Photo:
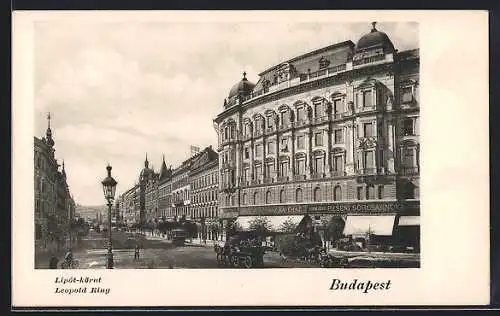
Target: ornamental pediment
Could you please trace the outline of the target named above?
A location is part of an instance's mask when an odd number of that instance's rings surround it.
[[[361,148],[372,148],[376,146],[377,144],[377,138],[375,137],[363,137],[358,139],[358,147]]]

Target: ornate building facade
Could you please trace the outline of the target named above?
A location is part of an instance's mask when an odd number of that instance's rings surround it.
[[[145,165],[140,174],[139,183],[119,196],[117,203],[125,223],[130,226],[137,224],[147,225],[164,220],[168,221],[179,220],[189,220],[198,222],[200,227],[206,224],[205,230],[208,238],[214,238],[216,234],[206,227],[214,227],[214,223],[218,223],[218,155],[211,146],[206,148],[182,162],[180,166],[174,169],[167,167],[164,156],[159,174],[153,171],[146,157]]]
[[[55,143],[52,137],[52,131],[50,125],[50,114],[48,117],[48,126],[45,137],[41,138],[34,137],[34,191],[35,235],[35,248],[37,252],[42,252],[52,250],[59,250],[66,246],[69,246],[71,241],[71,223],[75,216],[76,205],[69,189],[64,162],[60,166],[55,157]]]
[[[221,219],[230,220],[251,216],[279,216],[306,215],[317,223],[333,217],[340,218],[345,224],[344,235],[364,234],[366,229],[377,235],[393,235],[400,225],[418,226],[420,209],[419,196],[419,49],[397,52],[387,34],[377,30],[374,23],[373,28],[355,43],[348,41],[335,44],[286,61],[262,72],[256,84],[249,82],[244,73],[243,79],[232,87],[220,113],[214,120],[218,137],[220,189],[219,202]],[[418,244],[418,235],[413,243]]]

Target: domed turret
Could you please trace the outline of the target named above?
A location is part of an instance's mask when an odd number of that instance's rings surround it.
[[[395,49],[393,44],[387,34],[379,31],[375,28],[376,22],[372,22],[372,28],[370,32],[362,36],[357,43],[355,47],[355,52],[363,51],[368,49],[383,48],[384,53],[389,53],[394,52]]]
[[[228,98],[230,99],[236,96],[241,95],[246,95],[250,94],[255,86],[255,84],[249,81],[246,77],[246,71],[245,73],[244,71],[242,80],[234,85],[230,90]]]
[[[153,170],[149,168],[149,162],[147,158],[147,154],[146,153],[146,158],[144,164],[144,169],[141,171],[140,176],[140,181],[146,181],[150,179],[153,175]]]

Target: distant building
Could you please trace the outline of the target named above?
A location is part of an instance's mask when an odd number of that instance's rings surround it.
[[[67,182],[67,178],[64,161],[60,167],[55,157],[54,141],[52,137],[52,131],[50,125],[50,114],[48,117],[48,125],[45,137],[41,138],[34,137],[34,183],[35,243],[36,251],[44,251],[60,249],[69,244],[71,231],[71,223],[75,216],[75,212],[76,204],[70,192]]]

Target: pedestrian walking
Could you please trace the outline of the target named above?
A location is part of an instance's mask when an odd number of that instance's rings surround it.
[[[50,259],[49,266],[50,269],[57,269],[59,260],[54,254],[52,254]]]
[[[136,244],[134,254],[134,261],[136,261],[140,259],[140,251],[139,244]]]

